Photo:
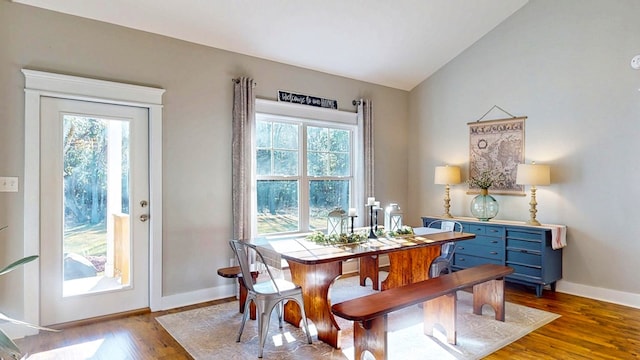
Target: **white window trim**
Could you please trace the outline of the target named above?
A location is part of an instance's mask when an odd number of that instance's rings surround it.
[[[256,99],[255,113],[257,113],[298,119],[319,120],[323,122],[330,122],[338,124],[354,126],[355,128],[353,139],[353,150],[356,156],[353,156],[354,178],[352,199],[355,203],[350,205],[359,209],[364,207],[356,204],[364,204],[364,180],[363,157],[363,138],[362,125],[359,121],[357,113],[288,103],[262,99]],[[252,233],[257,234],[257,220],[255,214],[257,194],[255,171],[252,171],[252,192],[251,196],[252,200]],[[355,225],[362,226],[364,216],[359,216],[356,220]],[[255,142],[252,142],[252,154],[255,158]]]
[[[149,108],[149,143],[150,211],[153,215],[150,219],[150,264],[149,275],[150,307],[152,311],[162,310],[162,140],[162,96],[165,90],[161,89],[52,73],[23,69],[25,80],[25,152],[24,193],[24,255],[39,255],[40,229],[40,113],[41,97],[46,96],[77,100],[84,100],[111,104],[126,105]],[[24,317],[27,322],[39,324],[40,316],[40,280],[39,267],[27,265],[24,269]],[[22,336],[37,334],[37,330],[27,329]]]

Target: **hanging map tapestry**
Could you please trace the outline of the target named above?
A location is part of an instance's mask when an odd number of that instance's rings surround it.
[[[470,151],[469,166],[469,178],[477,178],[483,175],[489,175],[493,180],[493,184],[489,189],[489,193],[498,194],[524,195],[524,185],[516,185],[516,175],[517,165],[524,162],[524,121],[526,117],[513,118],[469,123],[469,147]],[[480,189],[469,185],[468,194],[478,193]]]

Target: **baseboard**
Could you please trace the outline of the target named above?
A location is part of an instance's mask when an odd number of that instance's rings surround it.
[[[160,301],[160,307],[156,309],[152,309],[152,311],[159,311],[172,309],[220,299],[231,297],[236,295],[237,282],[234,282],[227,285],[220,286],[197,290],[198,291],[187,292],[173,295],[163,296]]]
[[[593,299],[617,304],[640,309],[640,294],[625,292],[609,289],[590,286],[570,282],[563,280],[557,282],[556,291],[569,294]]]

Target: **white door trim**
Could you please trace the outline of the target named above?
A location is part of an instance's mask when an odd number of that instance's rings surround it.
[[[25,148],[24,197],[24,255],[39,255],[40,239],[40,97],[47,96],[77,100],[86,100],[104,103],[135,106],[149,109],[149,179],[150,187],[149,210],[150,214],[149,275],[149,296],[151,311],[162,310],[162,99],[164,89],[133,85],[66,75],[23,69],[25,80]],[[24,312],[25,322],[40,324],[40,278],[38,266],[26,266],[24,270]],[[36,330],[27,329],[23,335],[36,334]]]

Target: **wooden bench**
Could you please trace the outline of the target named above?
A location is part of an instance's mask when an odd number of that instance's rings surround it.
[[[241,270],[239,266],[221,268],[217,270],[218,275],[227,278],[237,278],[239,285],[239,312],[244,314],[245,307],[245,303],[247,296],[247,289],[244,284],[242,278],[242,274]],[[255,304],[252,302],[250,306],[250,317],[252,320],[256,320],[256,311]],[[258,275],[258,271],[252,271],[251,274],[253,283],[255,284],[257,280]]]
[[[387,336],[386,329],[388,313],[418,304],[423,303],[424,335],[433,335],[433,328],[435,324],[440,324],[445,330],[448,343],[456,344],[456,291],[473,286],[473,314],[482,315],[482,306],[489,303],[495,311],[495,319],[503,322],[505,317],[504,304],[504,277],[514,271],[511,267],[492,264],[484,264],[426,280],[334,304],[331,309],[334,314],[343,318],[354,321],[354,343],[355,359],[361,359],[365,351],[369,351],[376,359],[387,359]]]

